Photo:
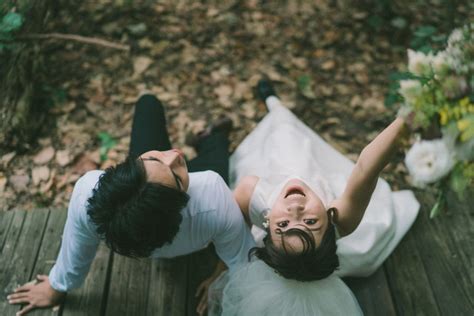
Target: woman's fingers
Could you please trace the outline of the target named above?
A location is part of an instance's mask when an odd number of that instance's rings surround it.
[[[202,282],[199,286],[196,291],[195,297],[199,297],[198,296],[202,294],[200,293],[204,290],[205,290],[207,284],[205,283],[207,282]]]
[[[29,304],[17,313],[16,316],[20,316],[24,315],[34,308],[34,305],[33,304]]]
[[[207,308],[207,291],[205,291],[201,297],[200,301],[197,308],[197,312],[201,315],[203,315]]]

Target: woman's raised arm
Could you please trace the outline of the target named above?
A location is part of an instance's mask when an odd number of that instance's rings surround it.
[[[348,180],[346,187],[341,197],[334,201],[331,206],[337,208],[337,213],[336,224],[341,235],[347,235],[353,232],[359,224],[369,203],[380,173],[390,160],[397,148],[405,129],[405,121],[401,118],[397,118],[386,128],[370,143],[363,149]]]

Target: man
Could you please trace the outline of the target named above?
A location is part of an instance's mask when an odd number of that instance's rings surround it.
[[[227,120],[209,128],[194,140],[199,156],[189,162],[189,173],[182,152],[171,147],[166,129],[166,123],[163,106],[156,98],[150,95],[140,97],[136,106],[131,138],[130,155],[125,162],[105,171],[90,171],[79,179],[75,186],[69,205],[60,253],[54,266],[48,276],[38,276],[37,283],[23,285],[7,298],[11,304],[27,304],[17,315],[24,315],[33,308],[51,306],[60,303],[67,291],[81,286],[88,272],[100,241],[104,240],[110,249],[120,254],[131,257],[169,258],[191,253],[204,248],[212,241],[218,255],[230,269],[247,260],[248,251],[255,245],[237,204],[223,179],[228,180],[228,135],[231,125]],[[198,309],[202,311],[202,303]]]

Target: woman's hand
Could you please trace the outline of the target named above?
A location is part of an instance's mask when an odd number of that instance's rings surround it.
[[[203,281],[201,283],[198,287],[195,296],[200,297],[198,305],[196,309],[197,313],[201,316],[205,313],[207,309],[208,299],[208,290],[210,285],[219,277],[221,273],[227,269],[225,262],[219,261],[216,266],[215,270],[211,276]]]
[[[11,304],[25,304],[27,305],[16,314],[18,316],[24,315],[35,308],[43,308],[60,304],[66,295],[65,293],[54,290],[51,286],[47,275],[38,275],[35,280],[27,283],[15,290],[14,293],[7,296],[8,302]]]

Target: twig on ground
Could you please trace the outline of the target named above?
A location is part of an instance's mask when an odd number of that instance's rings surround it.
[[[99,38],[91,37],[87,37],[73,34],[53,33],[46,33],[42,34],[34,34],[24,35],[17,38],[24,39],[56,39],[71,40],[89,44],[97,45],[116,49],[128,51],[130,50],[130,46],[116,43],[105,40]]]

